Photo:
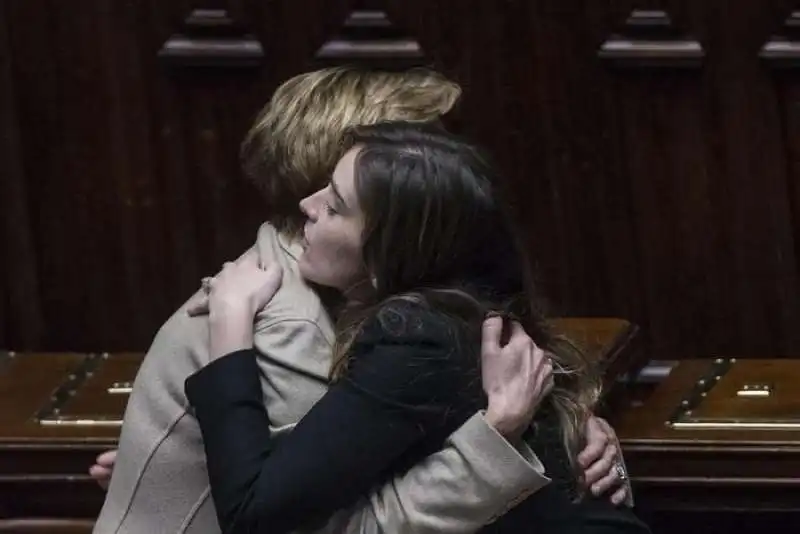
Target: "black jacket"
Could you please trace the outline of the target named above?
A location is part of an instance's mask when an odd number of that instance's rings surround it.
[[[217,360],[186,380],[186,393],[200,425],[205,444],[212,494],[223,533],[283,533],[320,523],[340,509],[351,505],[368,490],[441,448],[445,439],[485,404],[479,372],[479,347],[460,323],[443,314],[405,301],[383,309],[376,318],[368,322],[355,342],[347,372],[277,447],[270,442],[268,415],[264,407],[254,351],[239,351]],[[528,440],[553,480],[481,532],[623,534],[649,533],[628,508],[614,508],[608,501],[589,497],[574,503],[575,486],[561,441],[556,419],[543,410]]]

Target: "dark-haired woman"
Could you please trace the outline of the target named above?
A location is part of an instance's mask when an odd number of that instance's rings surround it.
[[[354,132],[328,186],[300,203],[308,217],[300,269],[305,279],[340,290],[348,302],[340,312],[333,375],[337,382],[289,435],[274,443],[268,439],[269,417],[261,403],[252,348],[252,317],[270,298],[279,277],[274,267],[262,271],[254,265],[227,266],[214,282],[210,294],[210,348],[219,359],[187,380],[186,391],[204,435],[212,493],[223,532],[283,533],[317,526],[316,521],[355,504],[371,487],[423,460],[441,447],[449,434],[482,407],[491,418],[499,407],[487,402],[487,373],[512,373],[530,392],[525,399],[504,399],[518,404],[519,420],[533,419],[518,438],[530,447],[550,479],[485,528],[486,532],[587,533],[640,533],[649,531],[628,510],[579,492],[576,455],[582,443],[582,429],[597,395],[595,375],[571,344],[550,334],[527,269],[528,264],[494,186],[493,170],[473,147],[445,133],[399,123],[361,128]],[[522,328],[534,339],[509,362],[481,359],[481,326],[488,314],[516,317],[515,340],[523,339]]]

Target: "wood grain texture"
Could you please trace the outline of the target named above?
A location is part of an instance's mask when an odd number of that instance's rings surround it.
[[[795,385],[800,374],[800,360],[775,360],[761,358],[735,361],[692,412],[691,419],[701,421],[729,421],[726,428],[685,428],[667,424],[698,382],[709,380],[709,371],[715,365],[713,360],[683,360],[642,404],[629,409],[617,422],[617,430],[637,492],[650,510],[783,511],[798,512],[797,499],[800,494],[800,481],[796,476],[800,463],[800,419],[797,415],[798,395]],[[773,385],[773,395],[766,398],[737,397],[737,390],[753,382]],[[792,428],[770,429],[766,427],[750,428],[755,424],[764,424],[773,421],[792,422]]]
[[[7,11],[7,4],[0,6],[0,159],[3,163],[0,180],[0,227],[0,250],[5,261],[0,261],[0,333],[0,339],[15,338],[20,348],[39,346],[43,341],[44,327],[38,283],[36,237],[31,217],[31,205],[27,202],[28,196],[20,130],[20,116],[17,109],[17,90],[14,75],[14,58],[11,52]]]
[[[78,6],[42,0],[10,0],[3,5],[5,31],[2,99],[2,154],[7,155],[0,209],[4,221],[0,347],[46,350],[145,350],[160,323],[196,288],[200,278],[248,248],[264,214],[254,187],[239,177],[237,147],[252,118],[282,80],[319,64],[316,52],[339,34],[352,11],[383,11],[393,27],[418,43],[425,61],[463,84],[466,96],[447,124],[487,147],[502,170],[514,211],[523,228],[542,290],[549,298],[554,316],[621,317],[641,326],[648,356],[655,358],[762,355],[780,358],[800,353],[797,250],[800,245],[797,80],[790,73],[766,68],[758,53],[773,35],[787,35],[785,23],[797,6],[786,0],[746,2],[667,0],[661,2],[562,0],[491,3],[474,0],[298,1],[290,2],[154,0],[89,0]],[[156,54],[194,9],[222,10],[261,43],[266,61],[254,69],[168,69]],[[609,36],[619,33],[634,10],[664,11],[674,29],[702,44],[705,55],[701,69],[611,69],[596,54]]]

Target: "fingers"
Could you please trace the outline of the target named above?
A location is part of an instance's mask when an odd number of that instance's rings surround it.
[[[530,372],[535,373],[540,363],[540,355],[536,353],[538,349],[519,322],[512,320],[510,331],[510,336],[502,351],[509,356],[517,359],[521,362],[525,362]]]
[[[202,315],[207,315],[209,312],[209,296],[204,294],[200,296],[192,302],[187,306],[187,313],[190,317],[194,317]]]
[[[500,352],[500,342],[503,324],[502,318],[498,316],[494,316],[484,320],[482,327],[482,358],[497,356]]]
[[[537,362],[541,364],[549,360],[545,352],[537,346],[524,329],[521,323],[517,321],[512,321],[511,326],[511,335],[506,346],[511,350],[528,351],[532,351],[532,355]]]
[[[629,492],[629,487],[627,484],[623,484],[621,488],[620,488],[612,495],[611,500],[612,504],[616,506],[622,505],[627,501]]]
[[[542,397],[551,391],[554,386],[554,379],[552,362],[548,354],[543,351],[531,341],[529,346],[532,354],[531,371],[534,374],[537,386],[542,393]]]
[[[596,417],[592,417],[587,420],[585,430],[587,443],[585,447],[578,456],[578,461],[581,467],[585,469],[600,458],[605,450],[609,443],[608,435],[603,430]]]
[[[612,470],[612,472],[603,477],[591,485],[591,491],[593,495],[598,496],[602,495],[612,489],[616,488],[621,485],[626,485],[619,478],[616,472]]]
[[[107,469],[100,466],[95,465],[90,468],[89,473],[92,478],[105,490],[107,491],[111,476],[112,471]]]
[[[549,394],[555,386],[552,360],[549,354],[538,347],[533,341],[529,339],[529,346],[532,351],[533,360],[532,365],[532,371],[535,375],[540,392],[540,397],[542,398]]]
[[[203,277],[201,280],[201,288],[202,292],[206,294],[210,293],[214,279],[214,277]]]
[[[516,358],[521,364],[523,370],[534,377],[537,404],[544,397],[551,392],[554,386],[552,361],[548,354],[538,347],[526,332],[522,324],[514,320],[511,325],[511,335],[507,344],[502,350],[507,356]]]
[[[258,251],[256,247],[251,247],[234,262],[238,264],[245,262],[254,262],[252,261],[259,262],[260,260],[260,256]]]
[[[281,266],[277,264],[270,264],[263,273],[264,281],[259,293],[260,308],[266,305],[272,298],[281,286],[283,272]]]
[[[98,463],[90,467],[89,472],[90,476],[104,489],[108,490],[108,485],[113,472],[113,467],[116,455],[116,451],[109,451],[102,454],[96,460]]]
[[[95,464],[89,468],[89,473],[91,477],[99,481],[105,479],[110,478],[113,470],[107,467]]]
[[[605,494],[611,490],[616,489],[610,499],[613,504],[618,505],[622,503],[627,499],[629,487],[626,481],[621,479],[615,467],[619,453],[616,436],[611,426],[604,419],[592,416],[586,423],[587,447],[578,455],[578,461],[584,468],[591,465],[585,472],[585,484],[591,488],[591,493],[597,496]],[[602,450],[602,456],[598,459],[600,450]]]
[[[589,466],[585,471],[585,477],[587,485],[593,485],[605,477],[610,475],[616,477],[616,472],[614,468],[617,454],[617,450],[615,444],[608,444],[605,449],[601,458]]]
[[[113,467],[115,463],[117,454],[117,450],[109,450],[97,456],[96,460],[96,464],[105,467]]]
[[[511,321],[511,336],[509,340],[509,343],[515,340],[521,342],[525,342],[530,341],[530,338],[525,331],[522,325],[517,321]]]
[[[545,397],[551,393],[555,387],[554,377],[552,373],[552,366],[544,381],[542,388],[542,397]]]
[[[230,277],[234,275],[237,267],[237,263],[231,262],[225,262],[222,267],[219,273],[213,277],[211,277],[208,285],[213,292],[214,287],[219,284],[220,280]],[[239,266],[247,265],[246,258],[243,258]]]
[[[597,417],[593,417],[597,424],[602,430],[606,435],[610,442],[618,442],[617,436],[613,428],[605,419]]]

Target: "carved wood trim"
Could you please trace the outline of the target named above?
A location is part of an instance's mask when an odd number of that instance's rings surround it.
[[[425,56],[417,40],[395,27],[383,10],[355,10],[347,17],[339,34],[324,44],[315,54],[315,59],[338,63],[354,63],[367,62],[380,64],[417,63]]]
[[[791,13],[783,24],[783,31],[781,35],[772,36],[762,47],[758,55],[766,61],[769,66],[773,68],[786,69],[796,68],[800,67],[800,10]]]
[[[695,39],[681,35],[674,27],[670,16],[663,10],[633,10],[628,18],[621,33],[610,36],[602,45],[598,52],[598,57],[617,67],[650,68],[699,68],[702,64],[705,54],[704,47]]]
[[[242,68],[254,68],[259,66],[264,58],[263,47],[256,37],[235,24],[227,11],[219,9],[196,9],[186,18],[182,31],[174,34],[164,43],[158,53],[158,57],[169,65],[181,67]]]

